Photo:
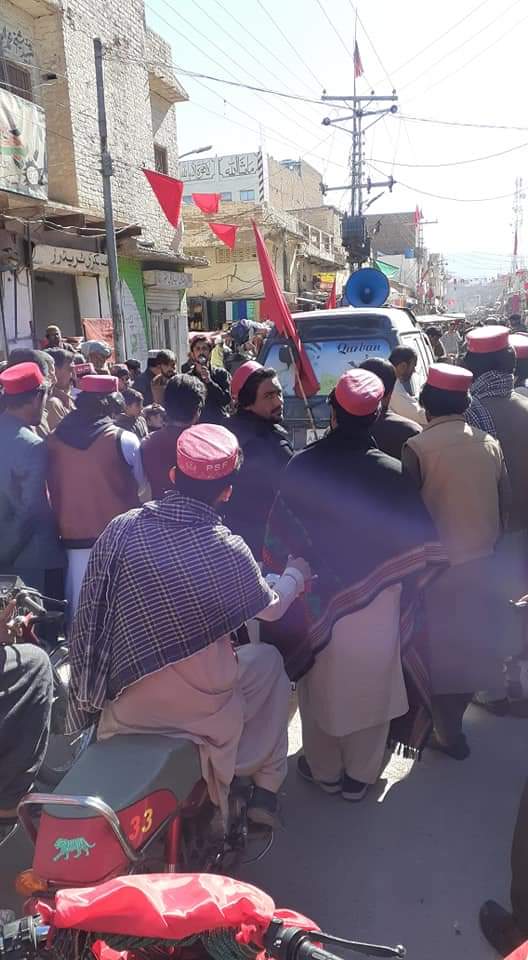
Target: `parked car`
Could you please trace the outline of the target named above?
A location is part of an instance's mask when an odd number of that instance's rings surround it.
[[[418,354],[418,363],[412,383],[413,394],[418,395],[426,378],[428,368],[434,360],[430,343],[410,310],[395,308],[357,308],[348,306],[330,311],[320,310],[295,314],[294,318],[320,385],[319,392],[309,400],[317,435],[321,435],[328,426],[329,414],[327,399],[342,373],[350,367],[358,367],[363,360],[373,356],[388,358],[396,346],[412,346]],[[291,434],[294,446],[297,450],[314,439],[312,426],[303,400],[295,395],[295,382],[291,351],[284,338],[273,329],[263,345],[258,358],[261,363],[276,369],[283,389],[285,401],[285,423]]]

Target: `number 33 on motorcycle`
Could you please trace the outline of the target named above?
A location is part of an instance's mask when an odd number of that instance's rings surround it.
[[[131,843],[137,842],[142,834],[148,834],[151,830],[153,826],[153,809],[149,807],[144,812],[142,816],[135,816],[131,819],[130,826],[130,831],[128,838]]]

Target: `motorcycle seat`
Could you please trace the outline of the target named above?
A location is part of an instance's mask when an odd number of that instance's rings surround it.
[[[117,813],[157,791],[169,791],[180,805],[185,804],[202,777],[199,752],[196,744],[188,740],[153,734],[117,735],[107,740],[93,743],[80,757],[65,776],[54,792],[64,796],[98,797],[104,801]],[[74,806],[57,806],[50,804],[45,807],[45,813],[65,819],[81,819],[94,815],[88,809]]]

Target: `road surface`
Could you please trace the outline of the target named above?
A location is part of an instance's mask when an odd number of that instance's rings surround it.
[[[419,765],[395,758],[388,764],[381,781],[360,804],[347,803],[339,797],[330,797],[296,777],[294,755],[300,744],[298,716],[291,722],[291,767],[282,803],[284,825],[270,854],[260,863],[243,868],[244,878],[268,890],[278,905],[294,907],[315,919],[324,928],[339,935],[385,943],[405,943],[410,960],[491,960],[495,955],[480,935],[477,919],[479,904],[490,896],[508,904],[509,851],[518,800],[527,770],[528,721],[493,717],[472,706],[466,728],[473,755],[462,764],[428,751]],[[18,906],[11,887],[15,871],[30,863],[30,851],[20,835],[0,849],[0,906]]]

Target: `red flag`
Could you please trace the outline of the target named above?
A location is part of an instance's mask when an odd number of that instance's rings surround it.
[[[360,77],[364,74],[363,66],[357,42],[356,41],[354,51],[354,75],[356,79]]]
[[[220,198],[220,193],[209,193],[205,194],[199,193],[193,193],[192,198],[195,205],[205,214],[209,215],[218,213]]]
[[[209,226],[213,233],[228,247],[233,250],[235,245],[238,226],[236,225],[217,223],[213,223],[209,222]]]
[[[154,171],[143,169],[144,174],[148,180],[165,215],[170,224],[176,228],[179,224],[182,197],[184,185],[182,181]]]
[[[419,224],[421,219],[422,219],[421,214],[421,212],[418,206],[416,206],[414,216],[414,224],[417,225]]]
[[[333,284],[326,303],[325,309],[335,309],[337,305],[336,290],[336,278],[334,278]]]
[[[316,377],[294,321],[279,284],[277,276],[273,268],[264,240],[256,223],[252,220],[255,237],[257,254],[264,288],[266,312],[268,318],[274,323],[278,333],[288,339],[294,348],[294,359],[296,370],[296,392],[298,396],[302,396],[301,384],[306,396],[310,397],[318,392],[319,384]]]

